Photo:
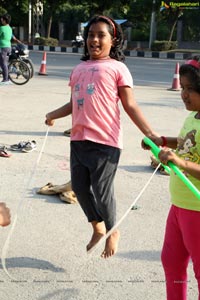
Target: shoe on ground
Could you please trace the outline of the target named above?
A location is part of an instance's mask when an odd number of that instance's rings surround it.
[[[33,139],[33,141],[28,141],[25,145],[21,150],[23,151],[21,152],[25,152],[28,153],[34,151],[32,150],[36,150],[36,143]]]
[[[150,164],[153,169],[156,169],[157,167],[160,163],[153,154],[152,156],[151,154],[150,158],[151,162]]]
[[[68,192],[63,192],[59,194],[59,198],[64,202],[65,202],[69,204],[74,204],[78,203],[77,197],[76,196],[74,192],[72,191],[66,191]]]
[[[14,144],[10,146],[10,149],[14,151],[17,151],[28,152],[26,153],[31,152],[36,149],[36,143],[33,139],[33,141],[21,141],[17,144]]]
[[[152,155],[150,156],[151,162],[150,164],[153,169],[156,169],[157,167],[160,163],[154,155]],[[169,174],[161,164],[160,167],[158,169],[160,173],[160,174],[165,175],[169,175]]]
[[[10,157],[11,155],[11,154],[7,152],[7,147],[5,146],[0,146],[0,157]]]
[[[70,137],[71,131],[71,129],[67,129],[69,130],[65,130],[63,133],[65,136]]]
[[[21,151],[23,147],[26,147],[24,146],[28,143],[25,141],[21,141],[17,144],[14,144],[10,146],[10,149],[14,151]]]
[[[2,81],[1,80],[0,85],[12,85],[12,83],[9,79],[8,81]]]
[[[70,181],[65,184],[59,185],[53,185],[52,183],[48,183],[44,186],[39,189],[37,193],[39,194],[52,195],[59,194],[64,192],[68,192],[72,191],[71,181]]]

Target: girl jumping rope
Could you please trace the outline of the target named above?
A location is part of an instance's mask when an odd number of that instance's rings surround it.
[[[85,29],[84,36],[84,54],[82,58],[83,62],[76,66],[72,72],[69,84],[71,88],[71,98],[70,102],[46,115],[46,124],[50,126],[54,124],[54,120],[68,115],[72,113],[71,150],[71,173],[72,187],[85,214],[93,229],[93,234],[86,248],[88,252],[116,223],[116,203],[114,193],[113,183],[119,160],[122,147],[122,137],[119,102],[121,102],[124,109],[131,119],[142,132],[148,136],[156,135],[153,131],[143,115],[134,98],[132,77],[128,69],[124,63],[124,56],[122,50],[123,34],[120,26],[115,21],[108,17],[104,16],[96,16],[90,20]],[[106,240],[105,247],[101,256],[107,258],[115,254],[117,250],[120,233],[117,228]]]
[[[191,258],[196,279],[198,283],[199,294],[198,299],[200,300],[200,202],[175,173],[171,170],[170,179],[170,192],[172,205],[167,218],[166,229],[163,247],[161,257],[166,279],[167,300],[187,300],[187,269],[190,258]],[[159,146],[165,146],[175,150],[175,153],[166,148],[162,149],[159,155],[160,161],[165,165],[170,161],[179,167],[193,184],[200,190],[200,56],[195,56],[180,67],[180,82],[182,89],[181,96],[184,104],[187,110],[191,111],[185,121],[178,137],[163,137],[152,140]]]

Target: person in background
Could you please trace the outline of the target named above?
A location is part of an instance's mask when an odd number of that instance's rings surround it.
[[[78,32],[77,36],[76,37],[76,41],[81,42],[84,40],[82,36],[81,32]]]
[[[76,37],[77,46],[79,47],[83,46],[84,42],[83,36],[82,36],[81,32],[78,32],[77,36]]]
[[[0,66],[2,70],[3,79],[1,83],[0,84],[3,85],[7,85],[12,83],[9,81],[8,70],[8,57],[6,57],[10,54],[11,50],[11,40],[13,35],[12,30],[12,29],[10,26],[11,16],[8,14],[6,14],[2,16],[1,15],[0,19],[2,26],[0,26]]]

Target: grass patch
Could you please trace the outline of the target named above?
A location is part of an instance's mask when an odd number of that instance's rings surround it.
[[[192,53],[190,54],[195,53],[200,53],[200,49],[174,49],[172,50],[166,51],[169,52],[175,53],[173,52],[178,53]]]

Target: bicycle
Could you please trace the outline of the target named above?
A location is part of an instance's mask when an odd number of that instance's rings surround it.
[[[34,76],[34,66],[31,59],[29,57],[29,51],[26,45],[22,44],[16,44],[18,45],[13,45],[12,48],[10,56],[10,60],[14,59],[23,61],[24,62],[27,64],[30,70],[31,78]]]
[[[11,60],[8,65],[9,79],[12,82],[17,85],[22,85],[26,83],[30,80],[31,76],[29,67],[28,66],[25,62],[16,60]],[[0,68],[0,75],[2,75],[2,71]]]
[[[26,83],[30,80],[33,69],[30,68],[32,67],[29,63],[29,65],[24,61],[23,60],[19,54],[19,50],[18,50],[14,47],[13,46],[11,53],[8,57],[8,69],[9,77],[10,81],[17,85],[22,85]],[[0,68],[0,75],[2,74],[2,70]]]
[[[17,60],[11,60],[11,61],[8,65],[9,78],[14,84],[21,85],[25,84],[30,80],[31,76],[30,70],[28,65],[25,62]]]

